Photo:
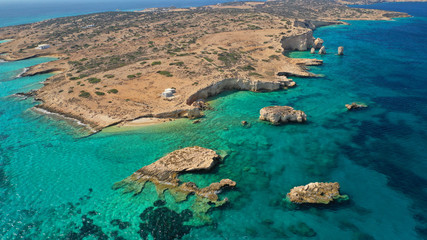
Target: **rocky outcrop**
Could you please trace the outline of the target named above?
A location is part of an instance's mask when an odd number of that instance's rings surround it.
[[[326,50],[324,46],[322,46],[319,51],[319,54],[326,54]]]
[[[287,199],[294,203],[303,204],[301,203],[318,204],[328,204],[333,201],[338,200],[348,200],[348,195],[340,195],[340,186],[338,182],[332,183],[328,183],[316,182],[314,183],[310,183],[304,186],[298,186],[291,189],[287,195]]]
[[[313,46],[310,51],[311,54],[315,54],[315,48]]]
[[[301,20],[295,19],[293,25],[293,26],[299,28],[297,27],[302,28],[308,28],[312,30],[314,30],[316,27],[315,23],[314,25],[310,20]]]
[[[197,108],[203,111],[204,110],[208,110],[212,109],[210,105],[202,99],[200,99],[195,101],[190,105]]]
[[[313,45],[313,34],[312,30],[308,29],[308,30],[302,33],[283,37],[281,41],[282,47],[285,51],[294,51],[296,50],[301,51],[305,51],[310,47]]]
[[[275,125],[281,124],[282,123],[297,122],[299,123],[304,122],[308,119],[307,118],[306,114],[302,111],[298,110],[294,110],[292,107],[286,106],[271,106],[263,108],[260,111],[260,115],[259,119],[264,121],[268,121]]]
[[[313,48],[318,49],[320,49],[323,45],[324,41],[320,38],[316,38],[314,41]]]
[[[188,98],[186,102],[189,106],[199,99],[206,99],[210,97],[215,96],[226,90],[246,90],[255,92],[264,91],[273,91],[289,87],[295,86],[295,82],[289,79],[284,80],[268,81],[264,81],[245,79],[226,79],[213,83],[206,87],[199,90]]]
[[[173,111],[169,112],[165,112],[157,114],[151,115],[148,117],[163,118],[185,118],[192,119],[199,118],[203,116],[203,114],[198,107],[193,107],[185,109],[180,109]]]
[[[363,103],[358,103],[354,102],[350,104],[346,104],[345,107],[349,110],[354,110],[362,108],[366,108],[368,107],[367,105]]]
[[[339,46],[338,49],[338,55],[344,55],[344,47],[343,46]]]
[[[133,192],[137,194],[141,193],[146,183],[150,182],[154,184],[159,194],[161,194],[168,189],[178,202],[186,199],[189,194],[194,194],[201,198],[205,198],[207,203],[212,203],[218,206],[226,202],[226,199],[219,200],[218,194],[223,187],[233,187],[237,184],[229,179],[224,179],[219,182],[210,184],[207,188],[198,188],[196,184],[192,182],[185,182],[181,184],[177,176],[181,173],[211,170],[219,162],[221,158],[215,151],[196,146],[185,148],[172,152],[153,163],[140,169],[127,178],[117,183],[113,187],[114,189],[125,188],[124,192]]]

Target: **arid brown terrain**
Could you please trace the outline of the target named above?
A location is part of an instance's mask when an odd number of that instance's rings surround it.
[[[54,19],[32,24],[0,28],[0,39],[14,39],[9,42],[0,45],[0,57],[8,61],[40,56],[56,56],[58,60],[34,66],[24,74],[29,75],[50,72],[58,73],[45,81],[45,86],[32,94],[43,103],[37,107],[78,119],[96,130],[112,125],[142,118],[160,118],[199,117],[199,106],[194,105],[195,101],[212,96],[229,89],[259,91],[271,91],[293,86],[294,82],[285,76],[314,76],[304,66],[321,64],[321,61],[288,58],[283,54],[287,37],[304,36],[294,41],[312,41],[312,32],[316,27],[333,24],[342,24],[341,20],[356,19],[372,20],[377,19],[387,20],[393,17],[404,17],[408,14],[375,10],[349,8],[339,3],[318,0],[293,1],[241,2],[185,9],[168,8],[152,9],[141,12],[110,12]],[[163,97],[161,93],[170,88],[174,90],[173,96]],[[39,44],[49,44],[50,49],[35,49]]]

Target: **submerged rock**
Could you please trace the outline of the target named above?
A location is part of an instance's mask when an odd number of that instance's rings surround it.
[[[299,224],[292,225],[288,227],[288,230],[292,232],[294,234],[303,237],[313,237],[317,235],[317,233],[310,227],[306,224],[302,222],[297,223]]]
[[[319,54],[326,54],[326,51],[324,46],[322,46],[319,51]]]
[[[343,46],[339,46],[338,49],[338,55],[344,55],[344,47]]]
[[[293,122],[297,122],[299,123],[304,122],[308,119],[307,118],[306,114],[302,111],[298,110],[294,110],[292,107],[286,106],[268,106],[270,107],[265,107],[260,110],[260,115],[259,119],[261,120],[268,121],[276,125],[283,123]]]
[[[298,203],[300,204],[304,203],[317,204],[328,204],[333,201],[338,199],[345,200],[349,199],[347,195],[340,195],[339,191],[340,187],[339,183],[335,182],[336,183],[328,183],[316,182],[314,183],[310,183],[304,186],[298,186],[291,189],[287,195],[287,199],[294,203]]]
[[[168,189],[177,201],[181,201],[186,200],[188,194],[194,194],[202,198],[206,198],[210,202],[217,206],[224,204],[226,200],[219,200],[218,194],[223,187],[233,187],[237,184],[229,179],[224,179],[219,182],[213,183],[204,188],[198,188],[196,184],[191,182],[185,182],[181,184],[178,178],[178,174],[186,172],[192,172],[211,169],[219,162],[221,158],[215,151],[196,146],[185,148],[172,152],[153,163],[140,169],[127,178],[113,185],[113,189],[125,188],[124,192],[133,192],[138,195],[143,189],[147,181],[152,182],[156,187],[159,194],[161,194]]]
[[[241,125],[244,126],[248,125],[248,122],[246,121],[241,121]]]
[[[184,224],[192,218],[192,212],[188,210],[183,210],[180,214],[168,208],[164,207],[160,207],[155,209],[151,207],[144,210],[145,211],[139,216],[144,223],[140,223],[140,229],[138,233],[142,239],[148,239],[148,235],[151,235],[152,239],[156,240],[179,239],[190,232],[192,226]]]
[[[314,41],[313,48],[318,49],[320,49],[323,45],[324,41],[320,38],[316,38]]]
[[[368,107],[367,105],[363,103],[358,103],[354,102],[350,104],[346,104],[345,107],[349,110],[354,110],[362,108],[366,108]]]

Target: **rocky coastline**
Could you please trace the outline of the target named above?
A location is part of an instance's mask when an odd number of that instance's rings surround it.
[[[306,66],[323,64],[322,60],[302,59],[291,59],[282,54],[287,51],[306,50],[311,47],[318,48],[322,40],[313,38],[313,31],[318,27],[336,24],[347,24],[340,20],[353,19],[354,10],[341,5],[318,2],[328,10],[307,21],[307,14],[311,12],[310,8],[300,3],[285,3],[281,1],[268,1],[254,5],[245,3],[232,7],[232,12],[226,5],[219,7],[214,6],[188,9],[184,11],[167,10],[137,13],[102,13],[48,20],[43,22],[18,26],[6,27],[0,34],[0,38],[15,40],[1,44],[0,51],[5,53],[0,58],[12,61],[44,56],[56,56],[58,60],[31,67],[23,76],[30,76],[46,73],[58,73],[44,81],[44,87],[34,92],[34,97],[41,103],[38,108],[76,119],[98,132],[106,127],[145,118],[196,118],[202,116],[202,109],[190,105],[195,101],[201,99],[205,100],[227,90],[241,90],[258,92],[267,91],[275,91],[295,86],[295,82],[287,78],[291,76],[304,77],[319,77],[309,72]],[[180,31],[174,25],[168,26],[171,30],[165,35],[156,27],[162,19],[178,20],[182,26],[189,26],[190,22],[182,21],[189,13],[201,25],[192,29],[194,38],[175,34]],[[144,34],[135,44],[136,39],[122,42],[123,48],[116,49],[118,39],[125,37],[117,32],[104,32],[105,25],[114,24],[121,16],[126,18],[126,25],[119,28],[140,32]],[[404,14],[369,9],[362,11],[358,10],[358,19],[389,19],[389,16],[408,16]],[[87,29],[84,25],[71,28],[71,23],[76,20],[89,21],[103,23]],[[159,96],[163,90],[174,87],[178,90],[173,98],[163,99]],[[154,27],[152,32],[129,26],[142,20],[147,21],[148,26]],[[276,16],[278,10],[286,12],[293,8],[301,8],[305,14],[291,11],[289,19]],[[254,14],[261,16],[248,27],[237,23]],[[214,27],[211,18],[218,18],[220,22],[235,22],[232,24],[225,24],[221,30]],[[90,35],[91,38],[75,38],[74,31]],[[175,37],[186,44],[165,41],[166,37]],[[42,50],[34,47],[42,43],[48,43],[50,47]],[[95,40],[104,42],[105,46],[92,45]],[[29,44],[29,39],[40,39],[40,43]],[[52,31],[56,32],[61,38],[53,37]],[[117,55],[105,54],[109,50]],[[112,61],[113,66],[103,66]]]

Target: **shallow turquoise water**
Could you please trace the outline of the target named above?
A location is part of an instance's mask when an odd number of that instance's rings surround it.
[[[424,44],[427,20],[422,14],[414,18],[372,22],[353,21],[350,26],[334,26],[317,29],[314,36],[324,38],[328,54],[320,57],[326,64],[310,68],[314,73],[325,74],[323,78],[294,79],[299,86],[290,90],[268,93],[236,92],[224,93],[211,101],[215,111],[208,111],[199,125],[185,119],[164,124],[125,131],[112,128],[89,137],[84,129],[73,121],[61,119],[53,115],[42,115],[29,109],[36,104],[32,99],[12,98],[11,94],[37,88],[48,75],[20,78],[14,78],[26,67],[54,59],[41,58],[15,62],[0,63],[0,233],[2,239],[28,238],[33,239],[82,239],[102,239],[105,235],[112,239],[118,236],[128,239],[140,239],[140,214],[158,198],[152,186],[148,186],[141,195],[134,196],[113,190],[111,186],[145,165],[176,149],[195,145],[226,151],[229,155],[213,173],[184,175],[180,179],[195,181],[200,187],[227,177],[237,182],[237,188],[221,195],[230,199],[230,204],[210,212],[213,223],[203,227],[193,227],[183,239],[302,239],[291,227],[303,222],[317,233],[312,239],[426,239],[426,164],[427,96],[425,72],[427,57],[420,49]],[[321,208],[290,209],[281,201],[291,187],[315,181],[339,181],[344,194],[348,194],[352,200],[344,204]],[[259,109],[270,105],[290,105],[307,113],[310,122],[300,125],[274,126],[258,121]],[[361,100],[371,106],[364,111],[347,112],[343,104]],[[192,199],[176,205],[170,196],[166,196],[167,208],[180,212],[192,205]],[[291,57],[314,57],[307,52],[294,52]],[[110,221],[118,219],[130,223],[120,228]],[[345,46],[345,56],[334,55],[339,45]],[[159,218],[170,223],[170,215],[166,214]],[[249,121],[250,127],[241,127],[241,120]],[[157,224],[157,230],[163,230],[167,224]],[[409,3],[400,6],[414,7]]]

